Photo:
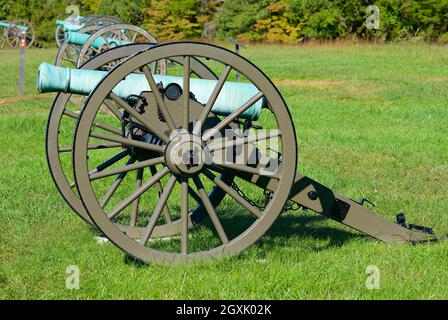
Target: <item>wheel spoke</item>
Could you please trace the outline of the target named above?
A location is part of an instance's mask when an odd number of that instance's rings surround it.
[[[232,170],[244,172],[253,174],[261,176],[266,176],[271,178],[278,179],[277,180],[281,178],[281,174],[272,172],[266,170],[262,172],[259,168],[251,167],[246,165],[231,163],[220,163],[216,165]],[[206,165],[210,167],[212,166]]]
[[[162,112],[164,118],[171,132],[172,131],[176,129],[176,127],[169,111],[161,95],[157,85],[151,72],[151,71],[147,65],[146,65],[142,68],[144,73],[152,92],[153,93],[156,100],[158,106]]]
[[[129,151],[127,150],[125,150],[123,151],[109,159],[104,162],[96,167],[96,172],[100,172],[106,169],[112,165],[119,161],[128,155],[129,155]]]
[[[131,171],[136,170],[150,166],[153,166],[159,164],[164,163],[164,157],[158,157],[156,158],[150,159],[142,161],[136,163],[128,164],[122,167],[117,168],[92,174],[90,177],[91,182],[92,181],[98,179],[115,175]]]
[[[99,143],[89,144],[88,146],[88,150],[94,150],[110,148],[117,148],[122,147],[122,144],[118,143],[114,143],[113,142],[109,143]],[[73,147],[71,146],[68,146],[64,147],[59,147],[58,150],[59,153],[71,152],[73,151]]]
[[[162,153],[164,152],[165,148],[161,146],[157,145],[130,139],[121,137],[122,136],[113,136],[97,132],[92,131],[89,136],[96,138],[105,140],[113,142],[121,143],[125,145],[132,146],[146,150]]]
[[[132,43],[136,42],[136,39],[138,34],[136,31],[132,37],[131,43],[132,41]]]
[[[183,128],[188,131],[189,123],[189,111],[190,89],[190,58],[191,57],[188,56],[184,57],[184,63],[183,84]]]
[[[182,181],[181,186],[181,212],[182,226],[181,247],[181,253],[183,254],[187,254],[188,252],[188,193],[189,195],[188,188],[188,179],[187,181],[186,179]]]
[[[110,98],[120,105],[122,107],[131,115],[136,119],[148,130],[162,140],[168,143],[169,141],[169,137],[157,129],[145,118],[127,103],[122,99],[115,94],[116,93],[110,92],[112,93],[109,93]]]
[[[143,233],[140,243],[145,246],[151,236],[154,229],[162,211],[163,207],[165,207],[167,201],[176,182],[176,178],[173,174],[169,179],[167,184],[154,210],[151,216],[150,220]]]
[[[208,145],[210,152],[230,148],[232,148],[236,146],[259,142],[282,136],[280,130],[270,130],[272,131],[265,132],[255,135],[250,135],[246,137],[242,137],[239,139],[226,141],[223,139],[219,141],[214,141]]]
[[[94,126],[105,130],[115,134],[121,135],[121,130],[118,129],[113,127],[99,122],[96,122],[92,125]],[[66,109],[64,109],[64,114],[73,119],[78,120],[79,116],[79,115],[73,112]]]
[[[212,204],[211,203],[205,190],[202,183],[198,177],[194,177],[193,180],[199,193],[199,195],[206,210],[223,244],[225,244],[229,242],[228,238],[216,213]]]
[[[191,186],[188,186],[188,190],[193,199],[197,202],[198,205],[202,204],[202,201],[200,197],[194,190]]]
[[[76,61],[73,59],[67,58],[63,58],[63,60],[71,62],[73,65],[76,65]]]
[[[238,194],[238,192],[228,185],[218,177],[214,176],[209,170],[205,170],[204,173],[206,177],[210,179],[213,183],[221,189],[228,194],[245,208],[250,212],[256,216],[258,218],[262,217],[262,212],[260,212],[258,208],[255,207],[242,197]]]
[[[114,106],[112,102],[106,99],[103,102],[106,107],[117,117],[120,122],[122,121],[122,113]]]
[[[163,210],[162,212],[168,224],[172,222],[172,218],[167,205],[163,208]],[[163,191],[162,185],[160,181],[157,182],[156,182],[155,186],[159,196],[159,199]],[[149,166],[151,174],[153,177],[157,172],[155,165]]]
[[[226,66],[217,83],[207,103],[200,116],[198,121],[195,125],[193,132],[194,135],[200,135],[201,131],[206,120],[223,87],[226,80],[232,68],[230,66]]]
[[[125,172],[120,173],[104,197],[103,201],[101,203],[101,208],[104,208],[110,200],[113,195],[120,185],[123,180],[126,176],[128,172],[127,171]],[[130,158],[128,162],[127,161],[127,165],[129,165],[133,164],[136,160],[135,158]]]
[[[228,125],[241,115],[244,112],[257,102],[263,97],[263,93],[262,92],[258,92],[242,106],[234,111],[229,115],[225,118],[218,124],[214,127],[205,133],[202,138],[205,142],[209,140],[210,138],[216,134],[222,129]]]
[[[132,210],[131,217],[130,226],[133,227],[136,225],[137,217],[139,209],[140,197],[136,198],[138,199],[135,199],[132,205]],[[136,182],[135,191],[136,191],[141,187],[142,183],[143,174],[143,170],[141,167],[137,172]]]
[[[164,168],[151,178],[142,186],[127,198],[123,201],[113,210],[108,214],[108,219],[112,219],[121,212],[138,197],[139,197],[151,187],[164,176],[169,172],[168,168]]]

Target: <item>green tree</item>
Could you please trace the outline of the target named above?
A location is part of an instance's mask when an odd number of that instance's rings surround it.
[[[269,14],[267,7],[276,2],[273,0],[226,0],[222,6],[222,10],[217,15],[216,19],[218,26],[218,35],[222,37],[228,36],[254,41],[263,40],[265,35],[258,33],[255,29],[255,23],[259,20],[268,18]]]
[[[203,27],[212,17],[214,12],[217,8],[217,1],[193,0],[162,0],[158,1],[152,1],[150,5],[145,12],[145,27],[159,39],[166,40],[172,40],[198,38],[202,36]]]

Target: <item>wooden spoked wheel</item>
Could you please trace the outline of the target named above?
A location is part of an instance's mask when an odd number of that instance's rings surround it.
[[[110,25],[119,24],[123,23],[124,22],[116,17],[108,15],[89,15],[83,19],[82,22],[83,23],[87,26],[96,25],[101,27],[105,27]]]
[[[81,24],[85,27],[92,26],[98,26],[99,28],[114,24],[122,23],[122,21],[117,18],[112,16],[102,15],[89,15],[76,21],[65,20],[69,23],[72,22],[72,23]],[[58,25],[55,30],[55,38],[58,49],[63,45],[65,41],[65,37],[64,26]]]
[[[50,111],[47,127],[46,142],[46,151],[49,168],[55,184],[61,195],[73,210],[77,214],[88,223],[92,223],[79,198],[73,178],[72,172],[71,159],[73,149],[71,144],[73,139],[75,126],[80,109],[78,105],[70,102],[73,95],[69,94],[58,94]],[[153,45],[147,44],[131,44],[124,46],[115,48],[100,54],[82,66],[81,69],[86,69],[95,70],[99,69],[104,70],[104,66],[111,66],[114,62],[123,60],[142,50],[147,49]],[[168,220],[167,223],[156,228],[153,237],[165,237],[174,235],[180,232],[180,223],[176,223],[176,221]],[[193,61],[192,70],[198,77],[206,79],[216,79],[216,75],[198,61]],[[220,190],[216,188],[210,195],[215,205],[224,198],[224,193]],[[141,229],[133,227],[132,230],[123,225],[119,225],[120,228],[130,234],[141,234]],[[105,143],[92,146],[92,149],[109,148],[117,147],[116,144]],[[110,129],[113,133],[118,131],[103,123],[96,123],[100,128]],[[197,208],[194,212],[198,218],[203,215],[201,212],[202,208]],[[227,181],[231,181],[232,176],[229,175],[220,177]],[[177,63],[182,63],[182,60],[178,59]],[[108,108],[104,104],[103,109]],[[164,212],[168,216],[169,212]]]
[[[29,21],[23,20],[13,20],[8,28],[6,28],[5,35],[6,42],[10,48],[19,48],[20,44],[22,31],[22,26],[26,31],[26,48],[30,48],[34,44],[35,38],[35,32],[33,27]]]
[[[101,81],[88,98],[79,118],[75,134],[73,160],[75,180],[82,203],[94,223],[113,243],[132,256],[146,262],[160,263],[214,258],[234,255],[249,247],[265,233],[280,213],[287,200],[295,177],[297,153],[294,127],[285,102],[276,88],[261,70],[244,58],[220,47],[201,43],[184,42],[159,45],[138,53],[116,67]],[[242,75],[245,82],[252,83],[257,93],[240,105],[235,106],[230,114],[218,116],[211,111],[227,79],[231,79],[236,71]],[[182,69],[184,94],[167,96],[168,83],[156,84],[150,68],[155,61],[163,60],[172,61],[179,58],[184,61]],[[202,61],[220,72],[219,79],[210,91],[208,101],[196,101],[195,97],[199,92],[189,92],[192,59]],[[99,111],[102,104],[112,102],[128,114],[128,122],[121,135],[115,135],[95,127],[102,115]],[[151,239],[156,227],[164,223],[163,209],[168,206],[178,208],[181,229],[178,237],[167,239]],[[143,72],[150,90],[137,93],[131,100],[121,98],[112,91],[118,84],[132,74]],[[261,99],[265,99],[259,120],[246,122],[242,131],[236,131],[235,139],[219,138],[229,125]],[[108,192],[106,178],[112,182],[125,172],[131,173],[138,178],[138,184],[130,183],[127,188],[106,206],[102,205],[104,194]],[[98,163],[116,158],[120,153],[108,148],[92,152],[89,147],[95,143],[118,143],[131,153],[108,169],[100,173],[94,172]],[[267,170],[260,160],[273,157],[267,153],[271,148],[260,149],[262,144],[274,145],[275,139],[276,153],[282,154],[281,164]],[[195,200],[200,202],[208,219],[190,229],[190,208],[195,206]],[[243,161],[237,161],[233,150],[238,144],[257,151],[255,167],[244,155]],[[219,188],[228,195],[217,207],[213,206],[206,192],[211,188]],[[265,190],[250,182],[247,175],[271,181],[273,193],[262,199]],[[123,225],[138,226],[144,230],[139,236],[128,234],[116,225],[117,220]],[[217,176],[224,172],[237,175],[235,183],[227,183]],[[269,132],[253,137],[250,132],[259,130],[261,125]],[[222,153],[219,142],[224,142],[226,153],[230,142],[230,164],[228,154]],[[165,186],[159,196],[155,187],[159,181]],[[108,124],[123,128],[119,118]],[[157,168],[150,175],[148,167]],[[194,165],[190,160],[199,154]]]
[[[76,68],[79,54],[81,50],[80,46],[67,43],[64,42],[59,49],[54,64],[57,66],[71,67],[75,66]],[[100,26],[88,26],[76,31],[80,33],[91,34],[95,32],[101,28]]]
[[[59,48],[62,46],[65,41],[65,37],[64,26],[60,25],[57,25],[55,29],[55,38],[58,49]]]
[[[6,29],[8,28],[0,28],[0,48],[4,48],[6,44]],[[8,23],[8,21],[7,20],[4,20],[0,21],[0,22],[4,22]]]
[[[153,35],[141,28],[128,24],[115,24],[100,29],[93,33],[82,47],[79,54],[77,62],[77,66],[80,66],[87,61],[99,53],[124,44],[133,43],[147,43],[156,44],[157,42]],[[93,44],[98,43],[99,39],[103,44],[99,46]]]

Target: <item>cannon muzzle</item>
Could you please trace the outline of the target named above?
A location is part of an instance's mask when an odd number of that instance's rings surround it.
[[[57,67],[48,63],[42,63],[39,67],[36,86],[38,91],[42,93],[49,92],[59,92],[77,94],[87,96],[91,93],[100,81],[107,75],[106,71],[89,70],[70,68]],[[224,85],[211,111],[219,115],[228,115],[240,107],[260,91],[253,84],[233,82],[227,81]],[[130,95],[138,95],[144,91],[151,91],[148,82],[143,74],[130,74],[125,79],[118,83],[113,92],[123,99],[127,99]],[[199,103],[206,104],[218,81],[195,78],[190,78],[190,90]],[[243,118],[257,120],[265,103],[265,99],[261,99],[239,116]],[[183,77],[159,75],[153,75],[154,79],[157,83],[162,83],[164,87],[172,83],[175,83],[183,87]]]

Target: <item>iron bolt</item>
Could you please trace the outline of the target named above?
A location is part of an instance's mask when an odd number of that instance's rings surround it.
[[[316,191],[311,191],[307,194],[309,198],[309,199],[315,201],[318,197],[318,195]]]

